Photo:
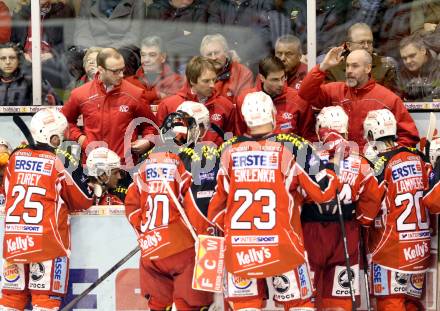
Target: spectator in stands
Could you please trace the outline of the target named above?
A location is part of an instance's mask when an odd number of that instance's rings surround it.
[[[125,64],[124,77],[127,78],[135,75],[135,74],[137,70],[140,66],[140,48],[134,45],[128,45],[130,46],[125,46],[121,47],[118,49],[119,53],[123,56]]]
[[[78,142],[84,151],[90,143],[97,141],[105,142],[109,148],[118,154],[122,162],[130,166],[136,162],[131,162],[131,151],[136,155],[142,154],[148,150],[151,145],[148,136],[156,133],[153,123],[144,123],[138,126],[139,132],[143,138],[138,139],[137,132],[133,133],[128,131],[130,122],[137,117],[144,117],[155,123],[156,119],[152,113],[144,91],[123,79],[123,72],[125,68],[124,60],[120,53],[114,48],[104,48],[98,54],[97,59],[98,71],[93,80],[73,90],[69,99],[62,109],[62,113],[66,116],[69,123],[69,133],[70,139]],[[125,135],[131,135],[131,145],[129,149],[124,145]],[[82,113],[83,117],[84,130],[80,129],[77,124],[78,118]]]
[[[141,65],[134,76],[127,78],[127,80],[137,86],[145,89],[147,97],[151,104],[158,104],[160,100],[168,96],[176,94],[179,89],[183,86],[183,78],[172,70],[166,62],[167,58],[167,55],[161,38],[157,36],[153,36],[147,37],[141,42]]]
[[[183,75],[187,61],[193,56],[198,54],[198,47],[205,32],[205,24],[208,18],[206,1],[202,0],[157,0],[148,6],[147,11],[147,17],[148,21],[145,36],[160,36],[167,46],[168,58],[174,70]]]
[[[79,15],[76,22],[74,38],[76,45],[84,47],[98,46],[119,47],[134,44],[138,44],[140,37],[140,32],[145,14],[145,4],[144,0],[81,0]]]
[[[229,54],[229,48],[225,37],[220,34],[216,34],[212,35],[208,35],[203,38],[200,48],[200,54],[212,60],[217,70],[217,81],[215,85],[217,92],[221,95],[227,98],[232,102],[234,102],[235,97],[239,95],[244,89],[252,87],[253,83],[253,76],[251,71],[245,66],[236,61],[235,62]]]
[[[402,59],[403,65],[398,75],[399,87],[405,100],[413,101],[415,100],[430,101],[434,99],[440,99],[440,65],[439,61],[433,58],[424,43],[422,38],[417,35],[413,35],[402,40],[400,44],[400,54]]]
[[[27,106],[32,105],[32,77],[27,70],[23,70],[22,65],[23,61],[22,53],[15,44],[8,43],[6,44],[0,44],[0,105],[5,106]],[[61,105],[62,103],[48,82],[42,79],[42,105]]]
[[[236,103],[236,135],[243,135],[247,130],[247,126],[241,113],[241,109],[245,96],[250,93],[262,91],[271,97],[277,111],[275,132],[280,133],[294,133],[303,136],[311,136],[313,129],[308,133],[304,132],[313,121],[313,116],[306,102],[299,97],[296,90],[286,85],[286,73],[284,64],[280,59],[274,56],[270,56],[261,60],[259,66],[259,80],[256,87],[247,89],[238,96]]]
[[[230,45],[230,48],[236,52],[242,63],[249,67],[253,72],[257,72],[259,60],[270,52],[271,48],[271,39],[269,15],[273,7],[273,2],[266,0],[249,0],[245,1],[239,0],[214,0],[209,2],[209,7],[208,11],[209,15],[209,33],[221,33]]]
[[[316,0],[316,20],[317,42],[317,55],[327,52],[328,48],[339,44],[343,39],[349,24],[351,24],[352,12],[352,1],[348,0]],[[302,44],[306,46],[307,36],[307,0],[274,0],[275,7],[278,12],[281,12],[284,18],[278,24],[283,28],[280,32],[281,36],[290,33],[300,38]]]
[[[11,16],[10,11],[8,7],[4,2],[5,1],[0,1],[0,43],[6,43],[10,41],[11,33]]]
[[[275,46],[275,55],[284,63],[286,71],[287,77],[287,82],[288,86],[298,90],[301,82],[307,73],[308,71],[307,65],[301,62],[302,52],[301,43],[298,37],[291,35],[286,35],[277,39]]]
[[[54,88],[59,89],[65,89],[71,81],[64,59],[65,45],[64,31],[62,23],[52,23],[53,20],[66,19],[75,17],[75,10],[69,5],[59,1],[47,0],[40,0],[40,10],[42,27],[41,38],[41,48],[42,74],[43,78],[49,81]],[[13,26],[12,30],[11,41],[20,45],[23,50],[26,60],[32,62],[32,41],[31,20],[31,10],[30,3],[21,7],[19,11],[13,14]]]
[[[398,47],[401,40],[411,34],[411,11],[412,2],[418,2],[420,1],[406,0],[383,0],[381,6],[376,23],[374,36],[376,39],[378,53],[397,59],[399,58],[399,52]]]
[[[176,95],[165,98],[159,105],[157,115],[158,124],[162,124],[168,114],[175,111],[180,104],[186,101],[190,101],[203,103],[209,111],[210,115],[211,128],[204,137],[204,141],[211,141],[218,145],[222,143],[224,139],[223,133],[233,132],[235,119],[235,110],[233,104],[226,98],[218,94],[215,88],[215,84],[217,77],[217,71],[213,61],[201,56],[196,56],[189,61],[186,68],[186,83]]]
[[[347,53],[357,50],[362,49],[368,52],[372,57],[372,65],[371,74],[375,81],[393,91],[397,90],[396,61],[388,57],[383,57],[378,55],[373,52],[373,35],[369,26],[364,23],[355,23],[348,30],[346,43]],[[330,68],[327,72],[327,81],[345,81],[346,75],[346,64],[345,60],[334,67]]]
[[[104,48],[98,47],[91,47],[86,50],[86,52],[83,58],[83,66],[85,73],[78,81],[76,85],[76,87],[78,87],[94,79],[94,77],[98,70],[97,63],[97,57],[98,53]]]
[[[423,30],[430,32],[434,31],[436,27],[440,22],[440,2],[437,0],[420,0],[418,1],[412,1],[411,6],[411,14],[410,19],[411,33],[415,33],[416,31]]]
[[[363,136],[363,122],[369,111],[386,108],[393,112],[396,118],[397,122],[398,143],[405,146],[414,146],[419,142],[418,132],[414,122],[404,105],[401,99],[395,94],[370,78],[370,73],[372,69],[372,55],[364,49],[354,50],[347,56],[346,63],[346,78],[345,82],[337,82],[324,84],[326,72],[332,68],[339,65],[345,58],[341,55],[344,51],[344,47],[334,47],[326,55],[322,63],[318,65],[307,74],[302,83],[298,94],[304,99],[317,108],[322,108],[326,106],[339,105],[343,107],[349,117],[348,140],[356,142],[359,146],[359,151],[364,152],[363,148],[366,142]]]

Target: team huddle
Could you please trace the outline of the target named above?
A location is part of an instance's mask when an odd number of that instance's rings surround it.
[[[141,250],[140,269],[141,290],[151,310],[169,310],[174,303],[176,310],[208,310],[213,303],[213,293],[191,289],[198,235],[217,235],[225,238],[223,297],[226,310],[261,310],[269,298],[286,310],[350,310],[360,302],[360,272],[368,272],[370,297],[375,298],[376,310],[420,310],[426,272],[430,264],[431,214],[440,213],[439,169],[440,141],[433,140],[424,153],[398,144],[396,120],[392,112],[385,109],[369,111],[363,123],[364,136],[368,146],[365,156],[353,151],[348,140],[348,116],[340,106],[324,107],[317,117],[316,133],[321,144],[319,148],[296,134],[276,134],[276,110],[271,97],[263,92],[253,92],[246,95],[240,109],[248,132],[229,139],[218,148],[203,139],[210,128],[210,115],[204,104],[186,101],[164,119],[154,147],[144,156],[132,179],[120,169],[120,158],[105,147],[91,151],[85,162],[87,170],[67,171],[68,156],[61,161],[59,148],[68,123],[65,117],[55,110],[42,110],[33,116],[30,127],[34,142],[11,153],[5,172],[4,183],[6,200],[3,254],[2,296],[0,300],[0,310],[23,310],[31,298],[33,310],[58,310],[67,291],[70,249],[69,212],[86,209],[93,204],[125,204],[126,217],[136,233]],[[130,183],[125,196],[120,199],[116,190],[122,182]],[[270,286],[274,295],[268,298]]]

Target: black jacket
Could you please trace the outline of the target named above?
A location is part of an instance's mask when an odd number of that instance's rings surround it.
[[[161,37],[166,44],[168,55],[172,56],[177,54],[186,57],[190,57],[199,54],[199,49],[201,41],[206,32],[206,23],[208,18],[207,7],[204,0],[196,0],[191,4],[184,8],[176,8],[171,5],[168,0],[157,0],[148,6],[147,11],[147,18],[144,36],[150,35],[157,35]]]
[[[230,49],[235,49],[244,63],[251,66],[256,63],[270,51],[271,45],[271,37],[269,17],[270,13],[273,9],[273,1],[265,0],[247,0],[243,1],[239,4],[232,0],[215,0],[210,2],[209,7],[209,32],[214,33],[218,32],[224,35],[229,43]]]
[[[75,14],[74,10],[71,6],[58,2],[52,4],[50,11],[42,18],[43,32],[41,39],[42,41],[46,41],[52,48],[56,52],[60,53],[64,51],[64,30],[62,24],[46,26],[44,25],[44,21],[54,19],[59,19],[74,18]],[[22,49],[25,45],[25,43],[28,36],[28,31],[31,18],[31,10],[30,6],[23,6],[19,12],[13,14],[13,25],[11,37],[12,42],[21,44]]]
[[[11,79],[9,80],[1,77],[1,71],[0,74],[0,106],[28,106],[32,105],[32,75],[19,69]],[[42,105],[61,105],[62,103],[47,81],[43,80],[42,83]]]
[[[420,69],[419,73],[415,74],[407,70],[403,63],[398,73],[398,84],[404,100],[413,101],[431,101],[440,99],[440,62],[428,55],[429,59]]]

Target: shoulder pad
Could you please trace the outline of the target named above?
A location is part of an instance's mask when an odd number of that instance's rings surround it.
[[[199,155],[197,154],[193,148],[185,147],[180,149],[179,148],[180,154],[180,156],[184,157],[188,157],[189,158],[193,161],[200,161],[201,159]]]
[[[297,149],[302,149],[302,148],[307,146],[312,147],[307,140],[297,135],[287,134],[277,134],[275,137],[275,141],[283,143],[286,142],[293,144]]]
[[[79,159],[76,158],[70,153],[68,151],[57,148],[55,150],[55,154],[58,156],[62,156],[67,160],[73,165],[75,166],[79,164]]]
[[[221,154],[224,150],[226,148],[230,146],[236,142],[237,142],[238,138],[239,137],[235,136],[231,138],[223,143],[218,149],[218,153]]]
[[[10,156],[17,151],[31,147],[27,144],[21,144],[15,148],[11,153]]]
[[[211,159],[214,157],[218,158],[219,157],[219,153],[218,149],[211,146],[205,145],[203,146],[202,147],[202,154],[204,158]]]
[[[372,163],[374,171],[376,176],[380,175],[384,170],[384,168],[389,159],[385,155],[381,155],[381,156],[376,158]]]

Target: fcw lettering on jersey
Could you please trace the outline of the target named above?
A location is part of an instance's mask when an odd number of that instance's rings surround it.
[[[17,156],[15,158],[15,172],[20,173],[18,172],[29,173],[35,173],[44,175],[49,176],[52,174],[53,164],[54,166],[54,161],[50,159],[39,158],[35,157]]]

